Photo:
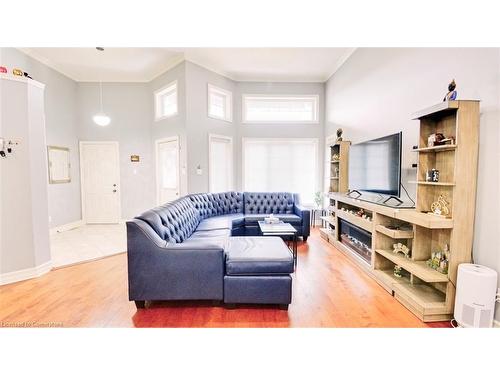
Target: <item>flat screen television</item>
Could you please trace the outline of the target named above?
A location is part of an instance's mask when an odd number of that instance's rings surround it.
[[[349,190],[363,191],[400,197],[401,177],[401,164],[402,132],[352,145],[349,152]]]

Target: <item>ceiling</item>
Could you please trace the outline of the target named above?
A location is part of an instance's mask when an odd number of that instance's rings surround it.
[[[102,53],[93,48],[19,48],[25,53],[76,81],[87,82],[105,81],[110,82],[148,82],[183,61],[188,60],[237,81],[296,82],[324,82],[345,62],[354,51],[354,48],[106,48]]]

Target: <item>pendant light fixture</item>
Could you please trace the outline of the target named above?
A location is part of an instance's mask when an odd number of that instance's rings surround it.
[[[109,125],[111,121],[111,118],[105,114],[103,110],[102,89],[102,80],[100,80],[99,83],[100,104],[100,112],[94,115],[93,117],[93,121],[98,125],[103,127]],[[104,51],[104,48],[100,47],[95,48],[99,51]]]

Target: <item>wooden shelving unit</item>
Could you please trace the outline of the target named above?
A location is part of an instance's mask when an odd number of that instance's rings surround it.
[[[351,142],[347,141],[337,141],[335,136],[327,137],[325,147],[326,153],[325,168],[325,191],[328,192],[325,203],[327,215],[321,216],[323,226],[320,230],[321,237],[331,243],[335,242],[336,235],[337,221],[335,214],[336,201],[332,197],[332,193],[345,193],[348,189],[348,171],[349,149]],[[338,158],[334,158],[334,155],[338,155]]]
[[[330,198],[334,204],[333,227],[338,228],[338,220],[342,219],[372,234],[372,258],[369,264],[340,242],[337,232],[332,242],[337,249],[348,256],[407,308],[425,322],[448,320],[452,317],[454,304],[456,279],[458,264],[471,261],[475,206],[479,124],[479,101],[455,101],[442,103],[418,112],[414,117],[420,121],[420,132],[418,148],[413,151],[418,152],[416,209],[397,209],[351,198],[341,193],[332,193]],[[445,244],[450,248],[448,274],[441,273],[429,267],[426,262],[431,256],[432,252],[444,250]],[[442,194],[449,203],[451,218],[429,214],[431,204]],[[457,144],[428,147],[427,138],[432,133],[442,133],[447,137],[453,136]],[[425,182],[426,169],[438,168],[441,180],[437,183]],[[409,258],[393,253],[393,244],[403,243],[412,250]],[[373,218],[371,222],[340,208],[362,209]],[[396,265],[402,268],[402,277],[396,277],[393,270]]]

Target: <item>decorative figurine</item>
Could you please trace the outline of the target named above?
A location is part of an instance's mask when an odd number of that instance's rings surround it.
[[[337,135],[337,142],[343,141],[342,140],[342,136],[343,132],[342,128],[338,128],[336,133]]]
[[[426,182],[439,182],[439,170],[438,170],[434,168],[430,170],[427,170],[426,172]]]
[[[396,265],[395,264],[394,269],[393,273],[395,277],[400,278],[402,277],[402,268],[399,266]]]
[[[0,66],[0,73],[6,73],[8,72],[6,67],[2,66]]]
[[[448,88],[448,92],[444,98],[443,101],[449,101],[456,100],[457,95],[456,86],[456,84],[454,78],[450,84],[449,84]]]
[[[24,72],[24,77],[29,78],[27,79],[32,79],[32,78],[29,74],[28,72]]]
[[[405,245],[401,243],[395,243],[397,244],[393,244],[393,253],[395,254],[402,253],[406,259],[410,257],[410,252],[411,250]]]
[[[445,136],[441,133],[435,133],[428,136],[428,147],[432,147],[437,146],[442,144],[442,142],[445,138]]]
[[[19,76],[23,77],[24,75],[23,71],[19,69],[15,68],[14,70],[13,68],[13,75]]]
[[[426,262],[429,267],[441,273],[446,274],[448,273],[449,261],[449,255],[448,244],[446,244],[443,251],[436,251],[431,253],[431,258]]]
[[[444,199],[443,195],[440,195],[437,201],[433,202],[431,205],[431,213],[437,215],[441,216],[448,217],[450,213],[449,207],[449,203]]]
[[[340,158],[339,154],[333,154],[331,160],[333,162],[339,161],[340,159]]]

